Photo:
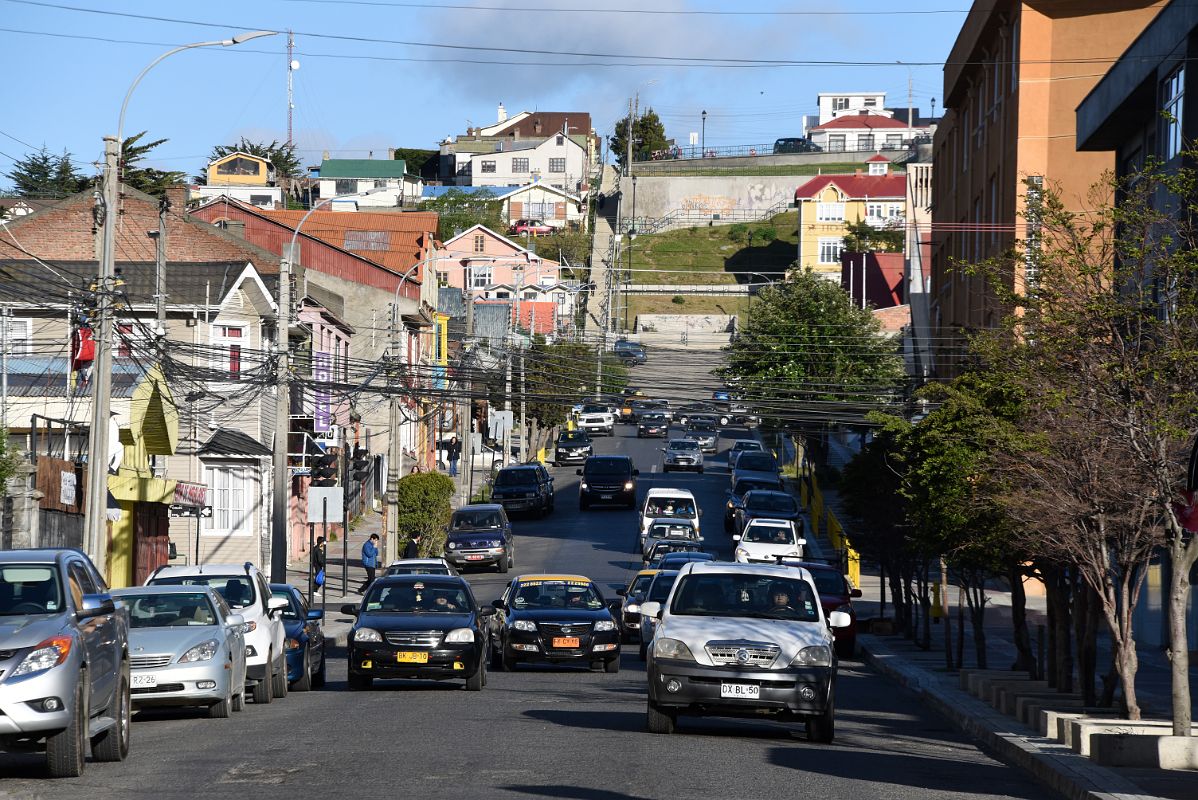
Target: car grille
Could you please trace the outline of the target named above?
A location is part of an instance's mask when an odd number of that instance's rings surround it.
[[[170,663],[173,657],[172,655],[136,655],[131,657],[129,666],[133,669],[153,669],[165,667]]]
[[[538,623],[538,628],[541,634],[546,637],[561,636],[578,636],[591,634],[591,623],[585,622],[580,623]]]
[[[153,687],[132,688],[130,691],[131,695],[137,695],[152,694],[183,691],[186,687],[181,683],[163,683]]]
[[[415,646],[433,648],[440,644],[443,636],[442,631],[406,631],[402,632],[385,632],[385,638],[388,643],[394,645]]]
[[[583,423],[585,424],[602,425],[606,424],[607,420],[601,417],[587,417],[583,419]]]
[[[771,666],[780,652],[780,648],[777,644],[728,641],[713,641],[706,644],[705,649],[713,664],[765,668]]]

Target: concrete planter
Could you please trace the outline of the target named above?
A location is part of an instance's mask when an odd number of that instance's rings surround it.
[[[1172,722],[1165,720],[1147,720],[1133,721],[1114,719],[1079,718],[1065,721],[1066,734],[1064,744],[1070,747],[1074,752],[1087,757],[1091,755],[1092,737],[1096,734],[1123,734],[1170,735],[1172,731]]]
[[[1100,708],[1094,709],[1062,707],[1055,708],[1041,708],[1038,717],[1038,728],[1041,735],[1047,738],[1055,739],[1064,743],[1066,735],[1065,725],[1070,720],[1087,718],[1104,719],[1116,719],[1119,715],[1113,710]]]
[[[1124,767],[1145,767],[1172,770],[1198,770],[1198,738],[1163,735],[1142,731],[1134,733],[1094,733],[1090,735],[1091,760],[1100,765]]]
[[[1025,671],[1017,671],[993,669],[960,669],[959,674],[959,684],[961,689],[977,696],[976,682],[984,678],[1001,679],[1020,679],[1027,680],[1031,676]]]

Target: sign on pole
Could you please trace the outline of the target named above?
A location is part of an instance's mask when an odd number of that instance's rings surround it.
[[[343,504],[343,487],[335,486],[333,487],[309,487],[307,499],[307,523],[311,524],[332,523],[344,523]]]

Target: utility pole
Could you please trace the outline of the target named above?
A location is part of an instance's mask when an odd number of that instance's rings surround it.
[[[288,465],[290,414],[290,398],[289,331],[291,320],[291,270],[298,259],[299,245],[288,243],[284,248],[280,263],[278,317],[276,327],[276,395],[273,458],[271,550],[270,555],[271,581],[286,582],[290,513],[290,477]]]
[[[288,30],[287,53],[287,143],[289,147],[293,145],[293,112],[294,108],[293,97],[293,72],[300,65],[293,59],[294,43],[294,38],[291,30]]]
[[[908,85],[908,129],[907,133],[908,143],[908,147],[911,147],[913,142],[913,77],[909,68]]]
[[[402,422],[400,403],[398,373],[400,358],[399,319],[398,304],[393,304],[391,310],[388,353],[389,435],[388,467],[386,495],[388,507],[385,552],[387,559],[394,559],[398,553],[398,482],[402,476],[403,458],[401,430]]]
[[[525,354],[523,349],[521,349],[520,356],[520,389],[521,393],[520,402],[520,417],[521,437],[520,460],[521,464],[527,462],[528,446],[528,433],[526,415],[526,390],[525,367]]]
[[[628,173],[632,174],[633,169],[632,164],[633,118],[634,114],[633,107],[633,102],[631,98],[629,101],[629,112],[627,128],[626,155],[626,165]]]
[[[86,515],[86,548],[101,575],[107,575],[107,515],[109,440],[111,408],[112,356],[113,332],[112,305],[113,278],[115,273],[115,226],[119,200],[119,169],[120,143],[117,136],[105,137],[105,159],[103,175],[103,209],[102,246],[95,294],[98,322],[96,329],[91,428],[89,440]]]
[[[157,326],[157,336],[166,337],[166,284],[167,218],[170,207],[170,200],[164,196],[159,202],[159,228],[155,235],[156,253],[156,289],[155,293]]]
[[[11,310],[8,305],[0,306],[0,436],[8,437],[8,358],[11,321]],[[68,456],[69,446],[64,446],[64,456]],[[7,437],[3,443],[7,444]],[[69,427],[64,430],[69,432]]]

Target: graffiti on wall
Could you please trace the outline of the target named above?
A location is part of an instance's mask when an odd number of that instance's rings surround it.
[[[687,211],[696,211],[711,214],[729,214],[739,206],[739,200],[733,197],[702,194],[694,194],[681,199],[681,207]]]

